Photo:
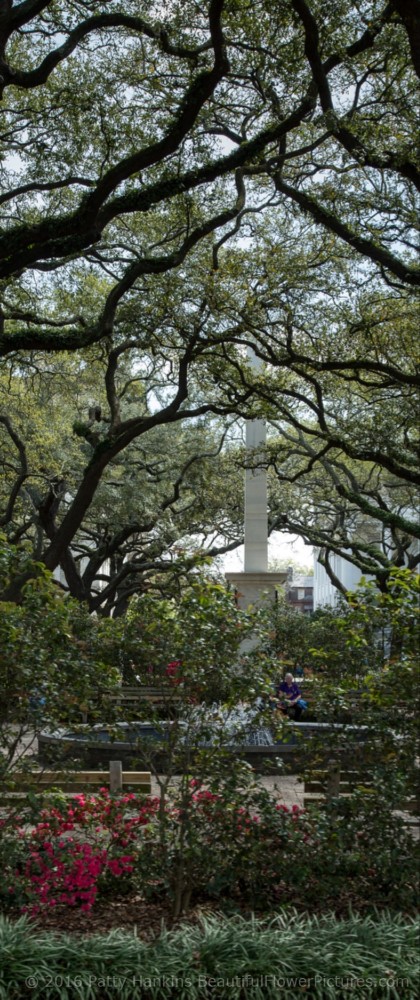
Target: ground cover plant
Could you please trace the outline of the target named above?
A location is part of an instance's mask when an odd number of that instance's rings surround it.
[[[356,1000],[415,1000],[419,971],[418,948],[418,922],[385,913],[364,918],[354,915],[338,922],[333,916],[314,917],[300,916],[291,910],[280,912],[269,921],[217,918],[205,918],[196,926],[183,926],[172,932],[163,931],[158,940],[148,944],[133,935],[116,932],[103,936],[76,939],[68,935],[57,936],[34,929],[24,917],[13,924],[4,919],[0,923],[0,945],[4,958],[0,979],[0,1000],[16,1000],[28,996],[50,1000],[104,1000],[117,997],[121,1000],[182,998],[186,1000],[215,996],[220,1000],[277,1000],[279,995],[289,1000],[302,995],[318,1000],[340,1000],[350,995]]]

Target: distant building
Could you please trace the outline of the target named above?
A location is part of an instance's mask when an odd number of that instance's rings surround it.
[[[286,585],[286,601],[296,610],[307,615],[311,614],[314,609],[314,577],[312,576],[299,574],[293,575],[293,568],[288,573],[288,577]]]
[[[314,548],[313,609],[336,605],[341,595],[339,590],[335,587],[325,569],[318,561],[319,550]],[[363,578],[366,583],[374,581],[374,577],[363,572],[351,562],[340,555],[331,552],[329,559],[330,566],[334,574],[343,586],[347,592],[355,591]],[[419,542],[415,540],[410,550],[415,555],[419,550]]]
[[[360,515],[357,523],[354,528],[354,537],[377,548],[385,555],[392,566],[392,559],[397,553],[400,559],[400,553],[395,551],[395,542],[390,531],[380,526],[374,519]],[[335,606],[341,596],[341,592],[332,582],[329,575],[325,569],[318,561],[321,549],[315,547],[313,551],[314,561],[314,610],[327,606]],[[346,557],[330,551],[329,556],[329,563],[333,576],[338,580],[346,592],[355,591],[363,578],[367,583],[375,580],[374,576],[365,573]],[[420,551],[420,541],[414,537],[405,554],[406,566]],[[398,510],[401,515],[417,523],[417,511],[409,507]]]
[[[318,561],[318,550],[314,550],[313,602],[313,609],[329,606],[335,606],[340,596],[340,592],[333,584],[329,576],[324,568]],[[357,587],[363,575],[360,569],[342,556],[334,553],[330,555],[330,565],[335,575],[340,581],[347,591],[354,591]]]

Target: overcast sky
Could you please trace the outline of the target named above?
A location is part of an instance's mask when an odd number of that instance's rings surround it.
[[[309,568],[313,567],[313,551],[312,546],[306,545],[298,536],[285,533],[275,532],[269,541],[268,554],[269,565],[274,560],[290,560],[291,563],[295,562]],[[233,552],[227,553],[223,560],[224,571],[243,571],[243,545]]]

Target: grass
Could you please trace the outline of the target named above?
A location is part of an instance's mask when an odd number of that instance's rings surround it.
[[[200,925],[183,925],[176,930],[163,932],[151,945],[123,931],[113,931],[104,936],[76,937],[37,931],[25,917],[13,923],[0,919],[0,1000],[109,1000],[143,1000],[148,997],[157,1000],[196,1000],[207,997],[219,1000],[288,1000],[299,997],[318,999],[376,1000],[413,1000],[418,996],[419,974],[418,941],[419,921],[386,913],[365,917],[351,915],[343,921],[331,916],[314,917],[281,910],[272,920],[264,921],[217,917],[203,919]]]

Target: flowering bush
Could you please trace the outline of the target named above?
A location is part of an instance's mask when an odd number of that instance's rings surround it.
[[[363,802],[344,799],[332,804],[330,809],[304,811],[297,805],[290,807],[277,803],[264,788],[208,788],[194,780],[180,788],[176,802],[160,817],[156,814],[145,827],[137,850],[134,874],[142,891],[150,897],[168,895],[172,899],[174,916],[187,909],[193,899],[209,897],[223,901],[223,905],[250,905],[253,909],[275,907],[288,903],[305,908],[334,907],[346,911],[349,905],[363,908],[377,905],[416,906],[416,874],[419,857],[419,845],[414,844],[409,832],[378,795],[375,805],[368,796]]]
[[[251,784],[248,789],[219,781],[214,787],[183,777],[172,801],[128,793],[113,798],[104,788],[98,796],[76,795],[70,802],[58,801],[40,812],[32,828],[27,815],[1,839],[4,899],[32,914],[60,904],[90,910],[98,898],[136,891],[148,898],[170,898],[174,917],[185,911],[194,899],[213,898],[227,906],[247,905],[266,909],[287,903],[306,908],[348,908],[349,903],[361,908],[374,904],[414,906],[418,848],[398,817],[387,811],[380,796],[339,800],[318,813],[276,802],[268,792]]]
[[[124,886],[136,887],[149,896],[168,893],[180,911],[185,908],[192,893],[204,892],[216,898],[228,890],[234,893],[239,890],[250,896],[260,880],[263,868],[266,883],[271,885],[286,847],[293,840],[307,838],[305,813],[296,806],[290,810],[260,796],[260,800],[239,805],[240,799],[228,803],[223,793],[215,793],[195,781],[189,781],[175,801],[164,803],[153,797],[146,798],[129,793],[114,798],[104,789],[96,796],[75,795],[70,801],[59,801],[40,811],[37,823],[31,828],[22,823],[14,830],[15,852],[11,851],[5,865],[7,890],[12,901],[32,913],[60,904],[90,910],[99,894],[118,894]]]
[[[182,677],[181,670],[182,664],[181,660],[171,660],[167,665],[165,670],[165,674],[168,679],[173,686],[177,686],[182,683]]]
[[[144,893],[152,897],[168,894],[173,902],[175,916],[187,908],[192,897],[203,894],[215,898],[238,896],[253,903],[260,899],[273,897],[275,883],[288,868],[287,850],[303,845],[314,837],[314,823],[297,805],[290,808],[276,803],[264,790],[246,792],[241,788],[235,796],[230,789],[229,797],[225,789],[215,792],[195,780],[181,787],[176,801],[166,810],[163,818],[156,815],[144,831],[137,855],[136,872]]]
[[[11,902],[17,903],[23,910],[37,913],[43,908],[57,905],[80,906],[84,910],[90,910],[105,884],[108,892],[120,892],[124,884],[120,878],[132,873],[139,828],[146,825],[157,810],[159,800],[151,797],[147,799],[132,793],[112,798],[105,788],[96,796],[74,795],[70,801],[62,800],[40,811],[38,822],[31,828],[20,819],[13,832],[3,839],[3,859],[6,876],[6,890]]]
[[[125,847],[136,838],[136,829],[146,824],[159,808],[159,799],[155,797],[148,797],[128,792],[118,796],[112,796],[104,786],[97,795],[76,794],[68,801],[62,800],[53,805],[41,810],[38,821],[32,834],[33,837],[46,837],[49,833],[56,837],[80,827],[91,839],[98,840],[106,838],[108,844],[114,849]]]
[[[36,914],[44,907],[52,907],[58,904],[70,906],[80,905],[82,910],[89,911],[95,902],[98,890],[98,881],[105,869],[117,877],[133,870],[132,856],[109,857],[106,849],[99,849],[86,842],[79,843],[73,838],[64,839],[60,838],[56,842],[47,841],[31,849],[21,877],[25,887],[29,903],[22,908]]]

